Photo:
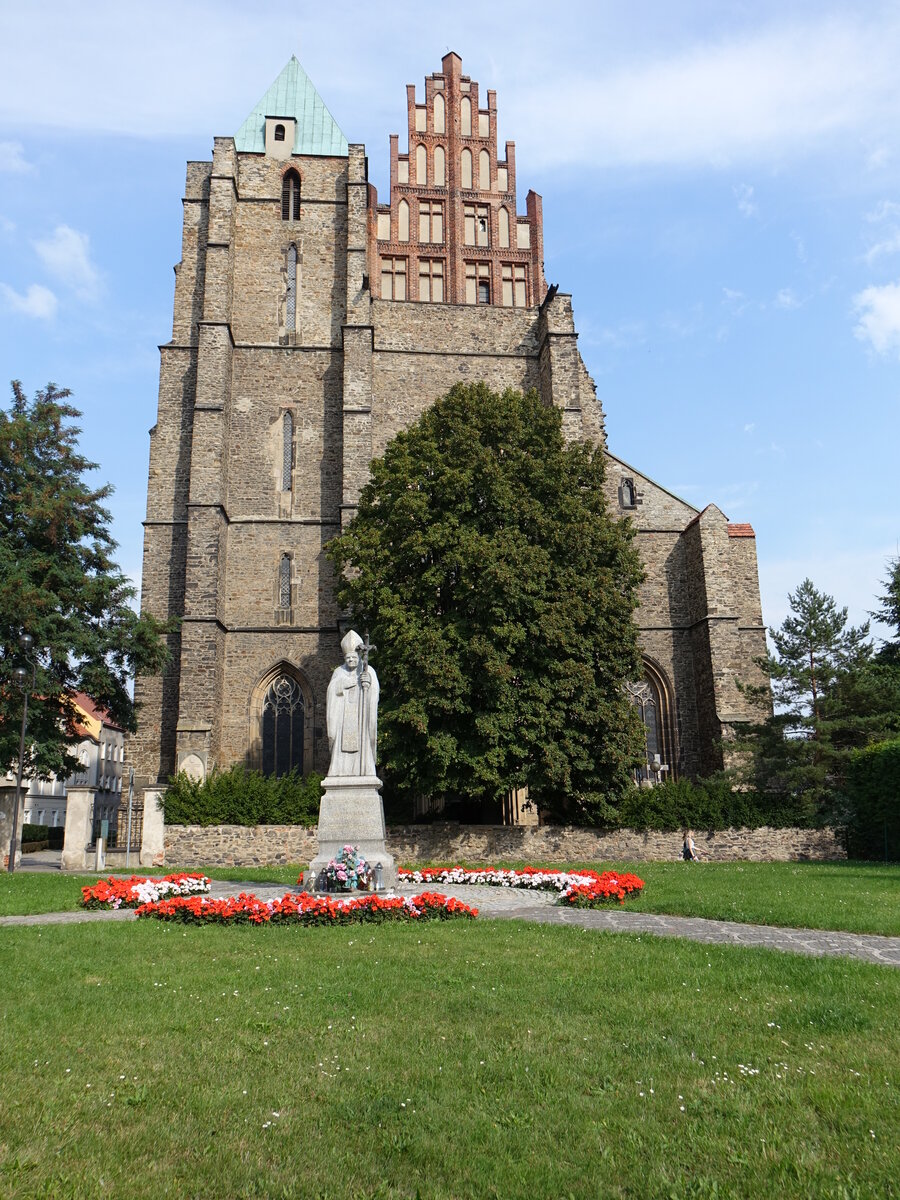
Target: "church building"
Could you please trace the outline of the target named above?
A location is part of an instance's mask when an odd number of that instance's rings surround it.
[[[644,659],[644,679],[630,688],[648,729],[644,781],[707,774],[722,765],[722,740],[754,714],[737,683],[759,678],[752,661],[765,651],[753,528],[729,521],[713,503],[699,511],[608,451],[597,390],[580,357],[571,296],[544,278],[541,196],[520,192],[514,142],[499,145],[497,96],[463,73],[460,56],[449,52],[421,90],[407,86],[407,145],[390,137],[390,192],[382,201],[368,180],[365,147],[347,141],[297,59],[293,57],[235,134],[214,139],[212,160],[187,164],[182,255],[177,266],[172,337],[162,346],[158,417],[152,429],[141,607],[163,620],[179,618],[165,674],[136,680],[140,727],[127,746],[139,788],[162,786],[180,768],[197,778],[238,761],[269,772],[323,770],[329,762],[324,712],[328,679],[340,656],[341,618],[324,546],[352,516],[372,458],[456,382],[485,381],[492,389],[532,389],[561,410],[565,434],[604,446],[610,510],[634,522],[647,576],[636,616]]]

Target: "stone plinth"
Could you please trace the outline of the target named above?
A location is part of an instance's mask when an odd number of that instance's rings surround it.
[[[350,844],[360,852],[370,865],[382,864],[382,885],[384,889],[392,888],[397,883],[397,869],[393,856],[386,850],[383,805],[380,794],[382,781],[374,776],[329,776],[324,779],[317,832],[317,852],[305,877],[307,886],[313,887],[319,874],[344,845]]]
[[[88,866],[87,848],[91,840],[95,793],[97,789],[92,787],[67,787],[66,800],[66,820],[64,834],[64,841],[60,864],[62,870],[84,871]]]
[[[8,868],[13,819],[17,801],[17,788],[15,783],[2,782],[0,786],[0,861],[4,870]],[[20,805],[18,822],[14,865],[14,869],[21,865],[21,842],[22,816],[24,805]],[[23,794],[27,791],[28,781],[23,780]]]
[[[165,858],[165,837],[164,814],[161,798],[166,789],[145,789],[144,794],[142,837],[139,859],[141,867],[155,867],[163,865]]]

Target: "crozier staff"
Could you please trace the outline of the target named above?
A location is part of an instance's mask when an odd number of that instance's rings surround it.
[[[328,776],[375,776],[377,734],[377,709],[379,694],[379,683],[375,671],[368,663],[368,652],[375,648],[351,629],[340,642],[345,662],[334,670],[327,692],[327,730],[331,755]],[[364,659],[360,660],[359,649],[364,650]]]

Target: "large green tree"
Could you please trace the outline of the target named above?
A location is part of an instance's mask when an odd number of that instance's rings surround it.
[[[111,492],[110,486],[90,487],[84,476],[96,467],[78,452],[78,411],[66,402],[70,393],[50,383],[29,402],[17,380],[13,382],[10,410],[0,410],[0,769],[8,769],[18,756],[23,696],[13,682],[12,670],[23,663],[18,637],[23,630],[33,637],[37,670],[35,694],[29,699],[27,769],[64,776],[76,765],[68,750],[76,714],[71,702],[73,692],[84,691],[126,729],[133,729],[135,714],[127,683],[134,671],[151,672],[160,668],[165,657],[161,625],[149,616],[139,616],[130,605],[136,592],[111,558],[115,545],[108,528],[110,514],[103,503]]]
[[[762,663],[770,676],[776,711],[767,721],[751,730],[746,741],[751,752],[747,762],[752,782],[762,792],[782,794],[787,805],[795,804],[798,817],[816,816],[841,817],[843,785],[852,751],[896,733],[900,722],[900,673],[875,659],[867,622],[857,628],[848,624],[848,612],[806,579],[788,598],[792,611],[779,628],[769,630],[774,652]]]
[[[380,760],[395,793],[463,802],[470,809],[525,785],[542,810],[582,821],[613,818],[616,800],[631,784],[631,767],[642,760],[643,733],[622,686],[641,672],[633,614],[642,573],[630,525],[611,518],[603,496],[604,455],[598,447],[564,441],[560,411],[542,403],[536,393],[494,392],[479,384],[456,386],[388,445],[383,457],[371,463],[371,481],[362,492],[356,517],[327,550],[342,575],[337,594],[358,628],[370,630],[383,683],[379,719]]]

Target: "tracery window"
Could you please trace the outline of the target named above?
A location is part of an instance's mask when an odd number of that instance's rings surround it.
[[[303,694],[298,681],[286,673],[281,673],[271,684],[267,690],[262,704],[262,770],[265,775],[283,776],[293,770],[303,773],[304,727],[304,705]]]
[[[659,672],[645,664],[645,674],[643,679],[635,683],[626,683],[625,688],[644,725],[646,753],[644,765],[634,771],[635,783],[646,785],[659,783],[672,776],[673,766],[673,740],[668,689]]]
[[[292,168],[285,173],[282,183],[282,200],[281,215],[283,221],[294,221],[300,218],[300,203],[301,191],[300,178],[296,170]]]

